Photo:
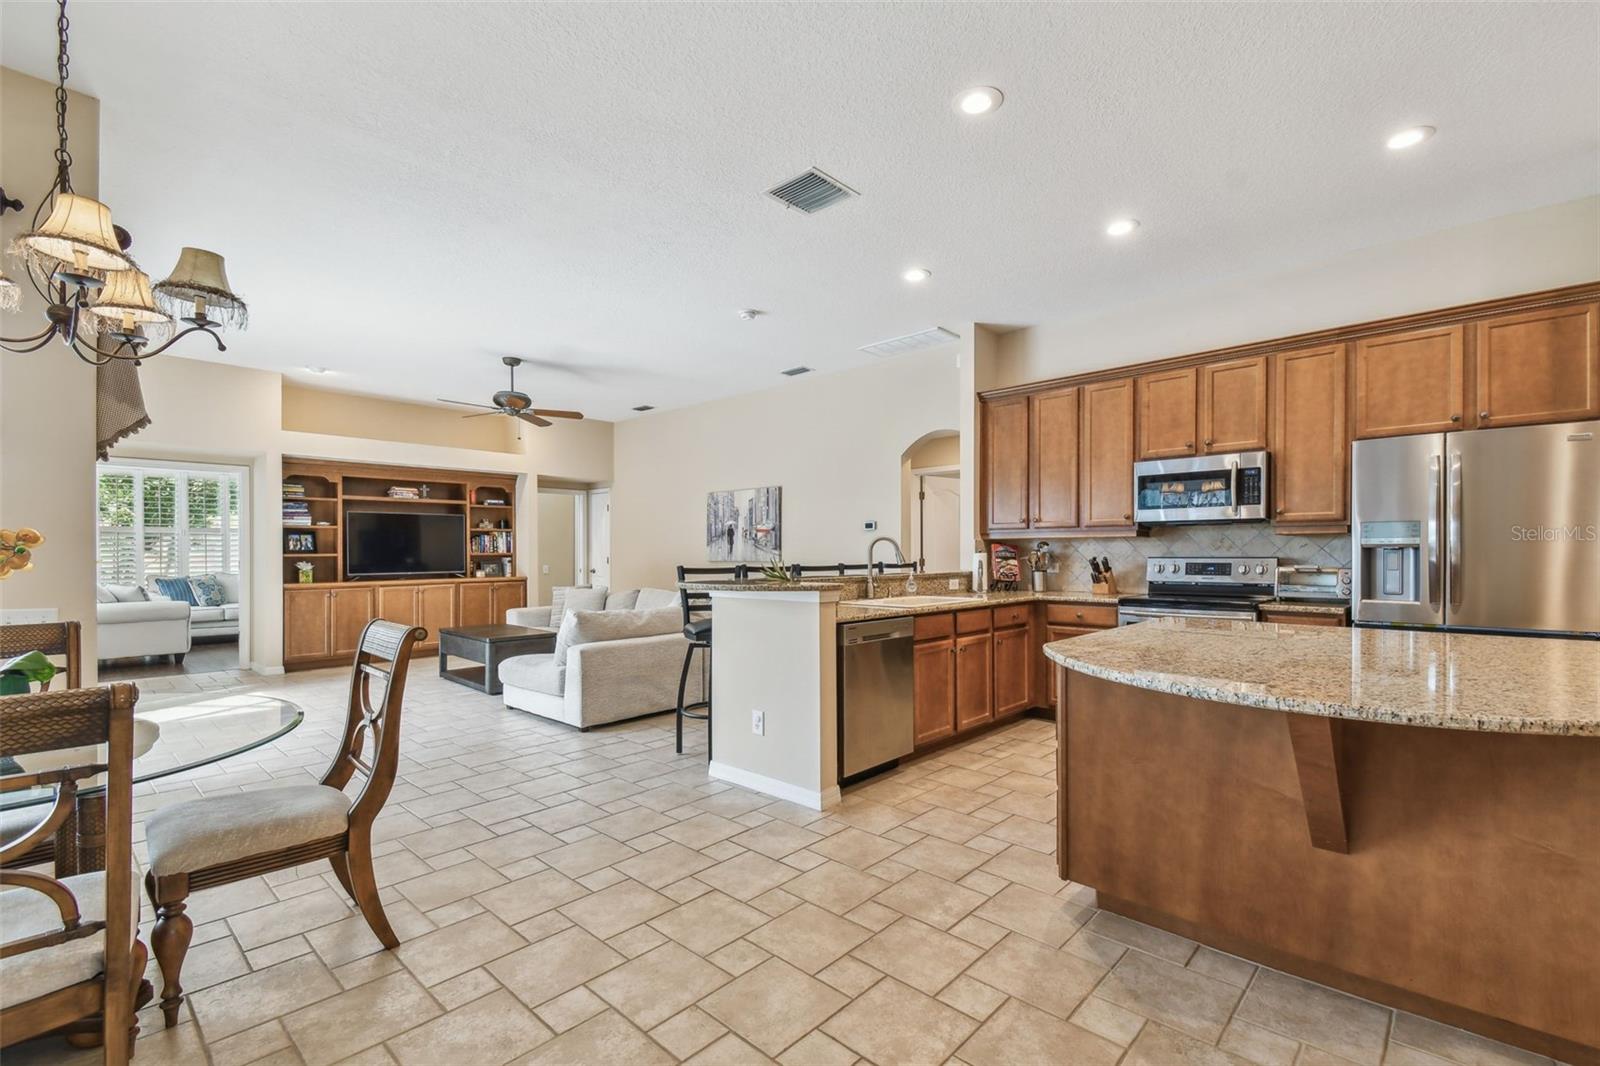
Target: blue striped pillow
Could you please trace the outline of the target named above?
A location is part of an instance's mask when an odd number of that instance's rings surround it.
[[[165,599],[186,603],[192,606],[197,606],[192,589],[187,578],[181,577],[158,577],[153,579],[158,594]]]

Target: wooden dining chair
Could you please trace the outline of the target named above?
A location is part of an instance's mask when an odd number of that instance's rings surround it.
[[[59,656],[64,659],[65,673],[65,689],[78,689],[82,684],[81,625],[78,621],[55,622],[0,625],[0,661],[31,651],[38,651],[49,657]]]
[[[163,977],[162,1008],[168,1029],[175,1025],[182,1000],[180,973],[194,927],[185,910],[189,893],[325,858],[378,939],[391,950],[400,944],[384,914],[373,869],[371,831],[395,781],[399,754],[401,705],[413,646],[427,635],[425,629],[372,620],[361,635],[352,670],[345,729],[334,759],[318,784],[285,786],[210,796],[165,807],[151,815],[145,826],[149,865],[144,887],[157,912],[151,943]],[[342,790],[359,774],[363,778],[353,799]]]
[[[11,861],[46,841],[71,817],[81,781],[104,773],[106,870],[59,878],[35,871],[0,868],[0,930],[0,1044],[8,1045],[55,1031],[71,1036],[99,1035],[106,1064],[126,1064],[137,1032],[136,1009],[148,953],[137,937],[140,903],[132,849],[132,779],[133,711],[139,691],[131,684],[10,696],[0,700],[0,755],[12,756],[105,744],[105,761],[0,777],[0,793],[49,787],[55,794],[33,829],[0,848],[0,863]]]

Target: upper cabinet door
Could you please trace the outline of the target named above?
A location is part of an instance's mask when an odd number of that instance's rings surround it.
[[[1137,379],[1138,419],[1138,459],[1154,459],[1197,455],[1197,372],[1194,366],[1143,375]]]
[[[1590,303],[1507,315],[1482,321],[1476,326],[1477,424],[1480,428],[1589,419],[1600,416],[1600,304]]]
[[[1268,411],[1268,362],[1265,356],[1206,364],[1200,367],[1200,451],[1209,454],[1265,449],[1267,445]]]
[[[1029,452],[1031,465],[1030,492],[1032,505],[1031,526],[1042,529],[1069,529],[1078,526],[1079,439],[1079,388],[1067,387],[1031,395],[1031,432]]]
[[[1464,381],[1464,325],[1450,325],[1362,339],[1356,342],[1354,360],[1355,392],[1355,438],[1368,438],[1463,429]]]
[[[1082,424],[1080,462],[1080,525],[1084,528],[1133,526],[1134,396],[1134,379],[1124,378],[1082,386],[1081,416]]]
[[[1028,529],[1030,516],[1028,493],[1029,467],[1029,397],[1020,396],[984,403],[983,408],[983,471],[986,499],[987,528],[990,532]]]
[[[1346,413],[1347,371],[1346,345],[1341,343],[1273,355],[1273,438],[1276,443],[1272,460],[1274,521],[1279,524],[1322,525],[1338,526],[1348,522],[1348,433]]]

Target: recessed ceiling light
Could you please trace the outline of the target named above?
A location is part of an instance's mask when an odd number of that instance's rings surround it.
[[[311,366],[307,366],[303,368],[305,371],[313,374],[322,375],[329,373],[329,369],[325,367]]]
[[[1130,235],[1139,228],[1140,224],[1139,220],[1132,218],[1118,218],[1109,223],[1106,228],[1106,234],[1115,237],[1122,237]]]
[[[1436,131],[1435,127],[1423,125],[1406,128],[1399,131],[1390,136],[1385,143],[1390,150],[1401,150],[1416,146],[1432,137]]]
[[[912,283],[919,283],[925,281],[931,277],[931,271],[924,268],[917,267],[908,269],[903,272],[902,276],[905,281]]]
[[[996,110],[1003,102],[1004,98],[1000,90],[986,85],[965,90],[956,97],[955,106],[959,112],[972,116],[985,114]]]

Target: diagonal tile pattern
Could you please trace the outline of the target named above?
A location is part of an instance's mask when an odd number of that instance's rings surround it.
[[[184,973],[188,998],[178,1028],[163,1031],[157,1008],[144,1011],[137,1061],[236,1066],[327,1063],[786,1063],[1226,1063],[1549,1063],[1545,1059],[1272,971],[1096,908],[1093,891],[1057,879],[1054,856],[1054,725],[1028,718],[849,789],[842,804],[823,815],[709,779],[702,746],[676,756],[670,716],[577,733],[439,679],[429,660],[416,660],[406,699],[401,774],[374,836],[381,896],[403,946],[386,953],[348,902],[324,862],[196,894],[189,908],[197,928]],[[346,675],[328,670],[271,679],[234,671],[141,682],[145,691],[258,687],[306,709],[306,724],[275,743],[201,772],[139,786],[137,816],[189,797],[315,780],[340,734]],[[99,1054],[45,1039],[6,1050],[6,1065],[98,1063]]]

